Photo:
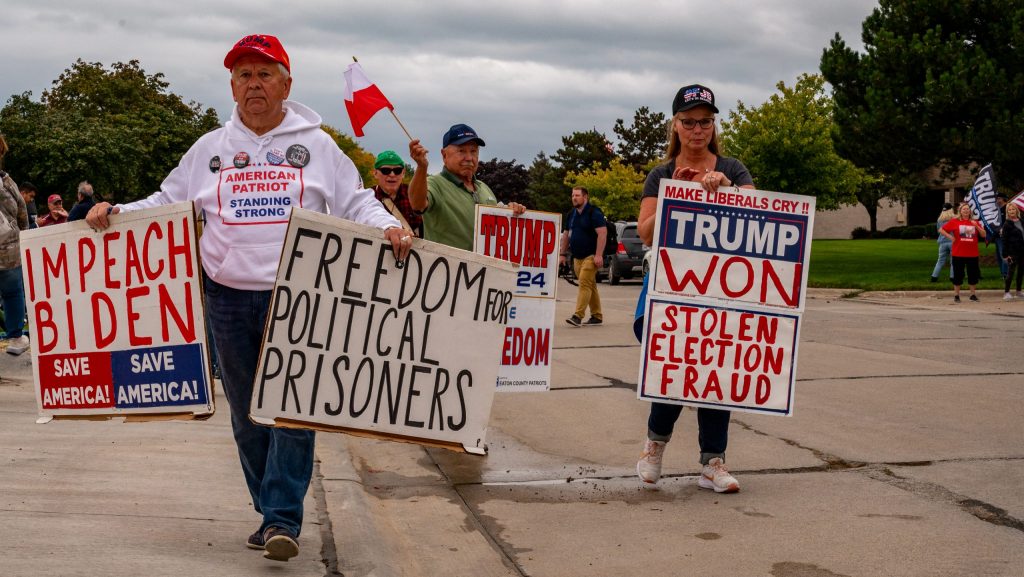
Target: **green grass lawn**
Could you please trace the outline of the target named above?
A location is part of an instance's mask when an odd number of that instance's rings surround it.
[[[814,240],[812,244],[808,286],[823,288],[844,288],[868,290],[938,290],[950,288],[948,262],[938,283],[930,283],[930,276],[937,257],[937,244],[935,240],[872,239],[868,240]],[[1003,285],[998,266],[995,262],[995,244],[987,246],[980,245],[982,279],[978,285],[979,289],[1002,289]]]

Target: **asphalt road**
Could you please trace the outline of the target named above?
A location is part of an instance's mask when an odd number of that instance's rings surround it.
[[[316,476],[310,491],[300,557],[287,564],[270,563],[241,544],[260,520],[249,505],[230,434],[223,397],[211,421],[187,423],[56,422],[37,426],[28,357],[0,356],[0,534],[2,575],[169,575],[522,576],[725,575],[774,577],[1024,575],[1024,362],[1019,352],[1024,332],[1024,301],[1003,302],[997,293],[982,293],[982,303],[952,304],[949,293],[872,294],[842,299],[842,291],[811,291],[802,329],[793,417],[734,414],[727,460],[743,489],[736,495],[720,495],[697,488],[698,460],[694,411],[685,410],[666,453],[664,479],[654,488],[639,483],[634,470],[646,429],[647,404],[636,399],[639,348],[629,329],[639,283],[616,286],[600,285],[607,320],[603,327],[572,328],[560,319],[570,316],[576,288],[560,285],[551,392],[498,394],[492,411],[486,458],[336,434],[319,434]]]

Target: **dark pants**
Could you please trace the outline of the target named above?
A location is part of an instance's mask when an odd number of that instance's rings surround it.
[[[300,533],[303,515],[303,502],[312,474],[315,439],[314,431],[265,427],[252,423],[248,417],[263,332],[269,309],[271,291],[249,291],[230,288],[205,278],[207,309],[221,369],[222,381],[231,412],[231,423],[245,478],[256,511],[264,515],[261,530],[269,526],[277,526],[290,530],[296,537]]]
[[[697,408],[698,432],[698,441],[701,453],[701,463],[706,464],[713,458],[717,457],[724,458],[728,442],[728,431],[731,415],[730,411],[706,408]],[[659,441],[667,441],[671,438],[675,424],[683,409],[682,405],[652,402],[648,425],[648,439]]]
[[[967,281],[969,285],[976,285],[980,277],[979,257],[962,257],[952,256],[952,263],[953,273],[952,284],[955,286],[962,286],[966,270]]]
[[[1024,253],[1019,254],[1009,255],[1012,261],[1008,263],[1008,271],[1005,277],[1004,287],[1004,292],[1009,292],[1011,287],[1011,279],[1016,276],[1015,283],[1016,291],[1020,293],[1024,277]]]
[[[21,266],[6,270],[0,270],[0,294],[3,304],[6,338],[12,339],[22,337],[26,310],[25,296]]]

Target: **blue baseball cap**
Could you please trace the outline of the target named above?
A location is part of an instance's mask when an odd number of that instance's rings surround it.
[[[463,124],[457,124],[450,127],[443,137],[443,148],[452,145],[459,145],[471,141],[476,141],[481,146],[485,146],[485,143],[470,126]]]

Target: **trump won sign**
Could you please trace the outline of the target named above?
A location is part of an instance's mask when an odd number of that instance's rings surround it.
[[[644,400],[782,415],[792,414],[800,317],[805,305],[807,273],[815,207],[815,198],[749,189],[723,188],[716,191],[705,191],[699,184],[665,179],[661,183],[654,235],[654,254],[646,308],[638,397]]]
[[[743,303],[755,306],[803,310],[806,274],[815,205],[814,198],[746,189],[721,189],[715,192],[704,191],[697,183],[663,180],[655,232],[655,265],[651,285],[654,292],[732,304]]]
[[[21,236],[23,272],[33,344],[32,350],[41,423],[56,417],[173,416],[180,418],[209,417],[214,411],[200,282],[194,208],[189,202],[112,216],[109,229],[95,232],[83,221],[25,231]]]

